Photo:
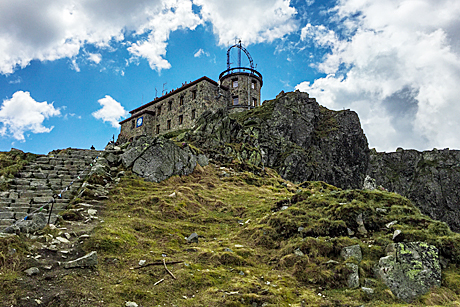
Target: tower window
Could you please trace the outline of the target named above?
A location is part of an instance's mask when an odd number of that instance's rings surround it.
[[[192,92],[192,99],[196,99],[197,92],[198,91],[194,90]]]
[[[191,115],[191,119],[194,120],[196,116],[196,111],[197,110],[193,109]]]
[[[171,128],[171,120],[168,120],[167,123],[167,130],[170,130]]]
[[[180,96],[180,106],[183,106],[184,102],[184,97],[182,96]]]
[[[172,103],[174,102],[170,101],[168,103],[168,111],[171,111],[172,109]]]
[[[257,106],[257,99],[255,98],[253,98],[253,106]]]
[[[239,101],[238,96],[234,96],[233,99],[233,105],[239,105]]]
[[[161,114],[161,106],[162,105],[158,106],[157,111],[158,116],[162,115]]]
[[[179,115],[179,125],[182,125],[183,121],[183,115]]]
[[[159,134],[160,132],[160,127],[159,123],[156,127],[156,134]]]
[[[251,83],[251,87],[252,89],[256,89],[256,81],[252,80]]]
[[[232,82],[232,87],[234,88],[238,87],[238,79],[233,79]]]

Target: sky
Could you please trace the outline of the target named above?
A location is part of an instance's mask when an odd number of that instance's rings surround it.
[[[274,99],[279,92],[300,90],[308,93],[322,105],[333,110],[350,109],[357,112],[370,147],[382,151],[394,151],[398,148],[424,150],[460,147],[460,0],[222,0],[110,0],[1,0],[0,5],[0,151],[7,151],[11,148],[41,154],[57,149],[95,147],[101,149],[120,132],[118,122],[128,117],[130,111],[183,84],[206,76],[217,81],[220,72],[226,70],[226,50],[240,39],[251,55],[258,70],[263,76],[262,100]],[[237,61],[232,53],[232,62]]]

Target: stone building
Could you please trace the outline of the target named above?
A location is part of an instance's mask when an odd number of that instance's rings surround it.
[[[261,105],[261,88],[263,84],[262,75],[254,68],[252,59],[247,50],[239,43],[229,48],[227,52],[227,70],[221,73],[217,82],[205,76],[189,83],[185,83],[181,87],[151,101],[129,112],[132,116],[120,122],[121,130],[117,141],[124,142],[141,135],[159,135],[174,131],[192,128],[197,118],[204,112],[208,110],[214,111],[220,108],[226,108],[231,112],[237,112],[253,108]],[[238,65],[230,68],[230,52],[235,47],[238,52]],[[241,67],[241,51],[247,55],[249,62],[249,67]]]

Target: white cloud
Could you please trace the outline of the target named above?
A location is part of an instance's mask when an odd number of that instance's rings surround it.
[[[204,20],[208,21],[212,24],[214,33],[218,36],[219,44],[226,46],[235,42],[235,38],[241,39],[246,45],[254,43],[269,42],[282,37],[297,30],[297,25],[294,19],[296,12],[295,8],[291,7],[289,0],[269,0],[259,1],[237,0],[223,0],[219,1],[209,0],[194,0],[194,4],[202,6],[201,13]]]
[[[100,63],[101,55],[97,52],[88,54],[84,51],[87,45],[98,48],[127,48],[132,57],[131,63],[140,58],[146,59],[152,69],[159,71],[170,68],[166,55],[170,33],[180,29],[194,30],[198,25],[208,22],[212,24],[213,31],[218,37],[220,46],[234,42],[235,37],[242,39],[245,44],[273,41],[297,30],[298,26],[294,19],[296,11],[290,4],[290,0],[231,0],[216,1],[206,0],[139,0],[135,1],[111,0],[109,6],[105,0],[43,0],[39,1],[19,0],[1,0],[0,5],[0,74],[9,74],[20,68],[26,67],[32,60],[52,61],[68,57],[72,69],[80,71],[81,56],[96,64]]]
[[[88,53],[88,60],[89,60],[94,63],[97,64],[99,64],[101,62],[102,58],[101,54],[97,53]]]
[[[399,146],[407,148],[427,149],[433,147],[460,147],[460,137],[457,132],[460,128],[460,122],[457,117],[460,112],[460,105],[455,103],[460,95],[460,44],[460,2],[447,0],[394,1],[388,0],[377,1],[367,0],[346,1],[342,0],[335,9],[335,18],[340,21],[337,33],[323,26],[307,25],[301,32],[301,39],[313,41],[318,48],[328,50],[327,55],[314,67],[328,75],[312,83],[304,82],[296,87],[308,92],[322,104],[333,109],[352,108],[358,112],[370,144],[380,150],[393,150]]]
[[[192,12],[192,2],[189,0],[164,0],[162,8],[158,9],[148,10],[146,14],[150,17],[147,23],[138,29],[137,34],[142,34],[149,33],[147,39],[133,43],[127,50],[136,57],[142,57],[147,59],[151,68],[160,71],[171,67],[170,63],[165,59],[167,43],[170,33],[179,29],[195,29],[201,22],[200,17]]]
[[[209,52],[207,52],[200,48],[194,55],[194,57],[198,58],[204,55],[204,56],[208,57],[210,56]]]
[[[27,131],[34,133],[49,133],[54,127],[46,128],[43,124],[44,120],[50,117],[60,115],[59,109],[54,108],[52,103],[48,104],[46,101],[42,102],[37,102],[31,97],[29,92],[18,91],[13,94],[11,99],[4,100],[0,110],[0,121],[3,125],[0,128],[0,135],[4,136],[11,134],[14,139],[21,141],[25,141],[24,133]]]
[[[126,32],[134,32],[139,35],[138,41],[128,42],[130,52],[135,56],[146,58],[153,69],[161,70],[170,67],[169,63],[163,58],[166,53],[167,42],[170,32],[182,28],[188,28],[193,29],[201,22],[199,17],[193,13],[191,0],[141,0],[133,2],[122,0],[112,0],[108,6],[106,1],[100,0],[44,0],[32,3],[27,0],[4,0],[0,4],[0,73],[6,74],[13,73],[16,69],[26,67],[32,60],[51,61],[63,58],[71,58],[73,70],[79,70],[75,57],[79,55],[84,45],[88,44],[101,48],[107,48],[114,42],[124,41]],[[95,63],[100,62],[100,56],[93,54],[88,59]],[[147,35],[147,39],[142,38]]]
[[[109,122],[114,128],[119,128],[119,122],[122,118],[127,116],[128,113],[121,104],[108,95],[103,98],[98,100],[98,102],[102,107],[101,109],[92,113],[93,117],[97,119],[101,119],[105,122]]]

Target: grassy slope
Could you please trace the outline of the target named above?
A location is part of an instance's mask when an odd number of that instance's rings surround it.
[[[79,287],[84,283],[84,289],[99,289],[97,296],[105,302],[103,306],[119,306],[126,301],[134,301],[143,306],[251,306],[255,303],[259,306],[357,306],[365,302],[370,306],[394,305],[398,303],[389,290],[376,280],[368,279],[375,284],[376,293],[373,298],[367,297],[360,289],[350,290],[345,287],[347,271],[339,254],[342,247],[359,243],[363,249],[364,259],[361,265],[361,278],[372,277],[373,266],[384,253],[385,246],[390,243],[393,230],[402,229],[405,241],[422,240],[437,245],[442,255],[459,262],[459,236],[450,232],[443,223],[435,222],[424,216],[406,199],[396,194],[378,191],[344,191],[320,182],[308,183],[298,186],[285,181],[273,173],[258,177],[250,173],[234,173],[229,177],[220,177],[222,170],[209,166],[186,177],[173,177],[159,184],[145,182],[133,176],[126,177],[114,191],[105,211],[105,224],[96,230],[91,240],[86,243],[85,250],[97,250],[101,258],[98,277],[92,280],[76,280]],[[416,305],[455,305],[459,302],[458,271],[455,264],[451,264],[449,269],[444,271],[442,287],[423,297]],[[362,212],[367,222],[369,233],[368,237],[352,238],[346,236],[346,226],[353,228],[356,212]],[[140,259],[149,263],[161,261],[164,253],[167,261],[184,261],[168,267],[178,279],[168,275],[162,266],[151,266],[135,270]],[[200,237],[199,243],[186,244],[185,237],[196,231]],[[394,220],[400,221],[391,229],[386,229],[384,224]],[[386,209],[387,213],[377,213],[376,208]],[[295,250],[303,251],[304,256],[295,255]],[[336,260],[339,264],[326,264],[330,260]],[[164,282],[154,286],[152,284],[164,278]],[[284,204],[288,209],[280,210]],[[298,227],[305,227],[300,233]]]
[[[198,167],[192,175],[180,177],[176,176],[160,183],[150,183],[128,174],[112,192],[102,217],[105,222],[100,224],[83,247],[87,251],[98,250],[99,266],[93,271],[74,269],[62,278],[69,290],[77,295],[68,297],[68,306],[124,306],[126,301],[134,301],[143,306],[361,306],[394,306],[400,304],[386,287],[372,277],[373,264],[381,257],[395,229],[402,229],[405,241],[422,240],[436,245],[443,256],[454,260],[443,273],[443,286],[424,296],[412,305],[434,305],[455,306],[459,304],[460,285],[457,264],[460,260],[460,235],[451,233],[444,223],[435,222],[424,216],[406,199],[394,193],[374,191],[341,190],[321,182],[315,182],[296,185],[285,181],[269,169],[263,178],[246,172],[237,173],[224,169],[229,176],[221,176],[223,170],[211,165],[204,168]],[[22,242],[28,242],[26,238],[0,239],[0,294],[7,296],[15,295],[18,286],[14,281],[21,273],[20,256],[27,252]],[[369,298],[359,289],[346,289],[345,284],[347,273],[344,261],[339,256],[341,247],[360,243],[364,257],[360,271],[363,284],[368,277],[377,293]],[[353,220],[358,213],[363,213],[369,233],[367,237],[349,238],[346,234],[346,226],[356,230]],[[161,262],[164,257],[168,261],[183,261],[167,266],[177,279],[173,279],[160,264],[137,269],[139,260],[149,263]],[[187,244],[185,238],[193,232],[199,233],[199,243]],[[394,220],[400,221],[388,230],[384,224]],[[13,246],[18,250],[15,254],[8,253]],[[327,263],[330,259],[339,263]],[[154,286],[161,279],[165,280]],[[300,250],[304,255],[298,256]]]

